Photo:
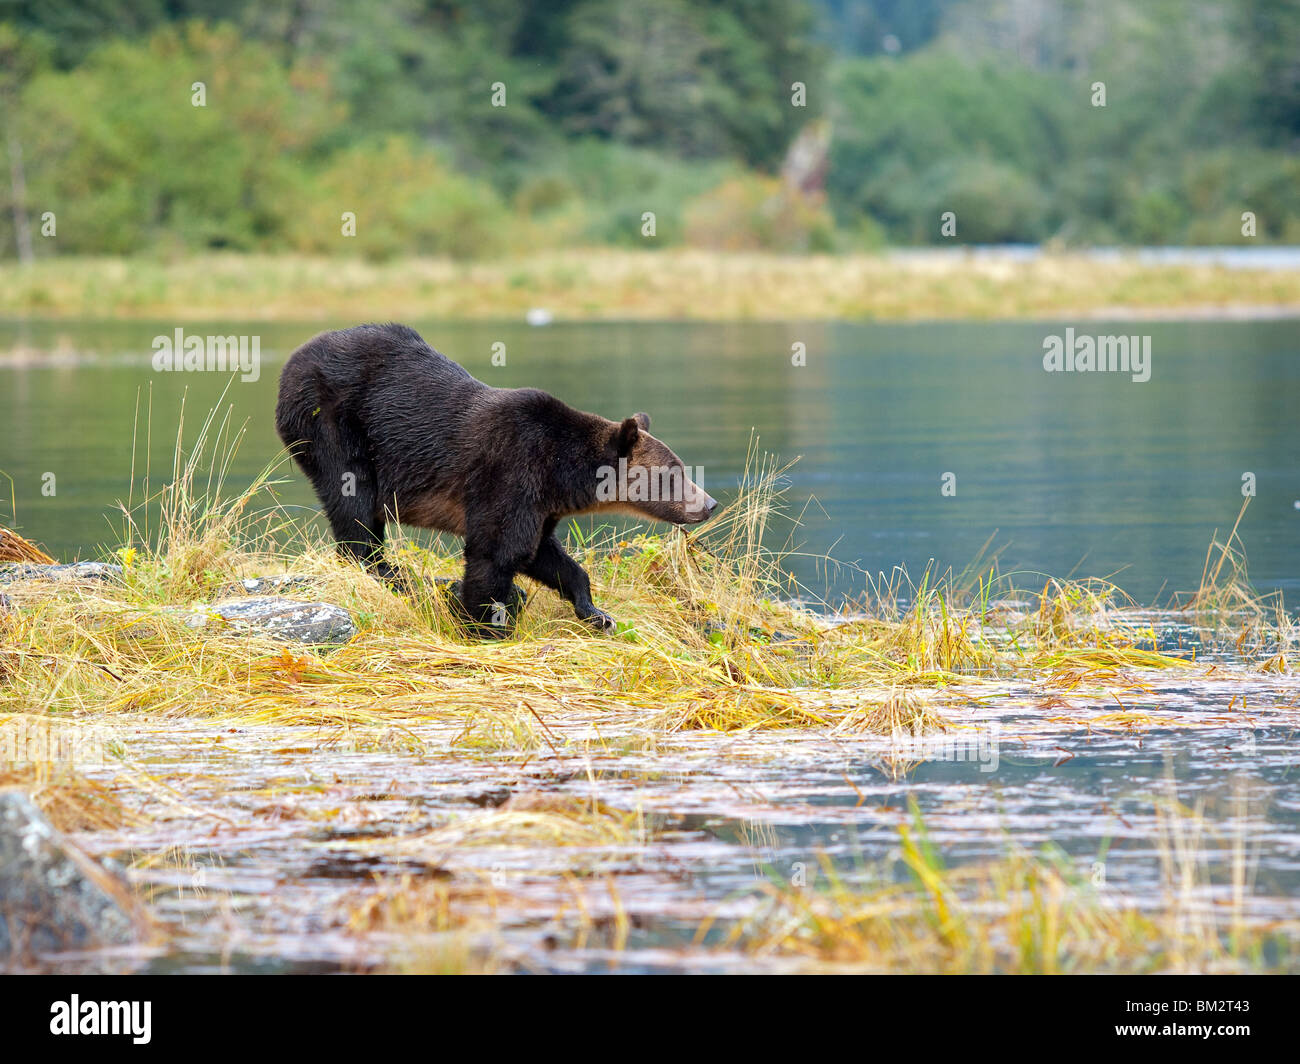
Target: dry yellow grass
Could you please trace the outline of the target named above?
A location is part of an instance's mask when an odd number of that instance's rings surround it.
[[[899,828],[901,859],[911,878],[869,890],[849,885],[824,855],[807,884],[795,887],[774,882],[767,885],[768,904],[732,926],[725,941],[759,957],[797,959],[807,968],[898,974],[1222,973],[1283,968],[1292,962],[1294,924],[1249,925],[1240,907],[1249,874],[1240,838],[1235,840],[1231,870],[1232,905],[1218,910],[1197,895],[1205,889],[1203,834],[1208,830],[1200,812],[1178,805],[1171,784],[1156,807],[1160,824],[1155,843],[1161,859],[1162,887],[1146,904],[1121,891],[1082,879],[1062,851],[1048,847],[1038,856],[1016,849],[1003,859],[950,868],[941,860],[913,803],[912,823]]]
[[[70,765],[34,762],[21,764],[0,762],[0,790],[13,789],[25,792],[58,830],[66,832],[117,828],[125,824],[138,823],[143,819],[125,807],[111,789],[74,771]],[[0,730],[13,725],[13,718],[0,716]]]
[[[151,536],[130,525],[140,544],[119,552],[126,566],[121,584],[15,584],[8,591],[18,609],[0,616],[0,709],[111,719],[125,713],[216,718],[247,724],[382,727],[435,722],[457,726],[459,745],[481,749],[562,750],[566,730],[666,735],[687,730],[735,731],[796,727],[916,733],[945,727],[943,706],[966,701],[981,682],[1018,676],[1064,687],[1132,685],[1131,671],[1186,668],[1188,662],[1142,648],[1150,630],[1126,622],[1103,585],[1049,583],[1033,610],[1012,627],[988,625],[985,579],[975,600],[950,583],[911,589],[909,609],[899,614],[882,596],[873,614],[839,622],[785,601],[781,557],[764,546],[765,530],[779,499],[780,468],[756,455],[734,502],[702,532],[577,545],[578,558],[591,573],[598,598],[623,623],[612,637],[593,637],[558,597],[538,589],[510,639],[482,642],[467,638],[429,577],[456,575],[458,560],[399,542],[391,553],[420,590],[404,596],[340,563],[324,542],[286,554],[270,548],[269,532],[284,530],[284,513],[253,502],[264,481],[231,499],[221,499],[221,461],[213,471],[198,459],[207,437],[223,438],[222,422],[209,416],[191,458],[181,461],[155,500],[164,517]],[[217,627],[197,634],[184,619],[245,577],[280,571],[309,579],[311,597],[344,606],[360,624],[360,634],[336,650],[285,646],[267,636],[232,637]]]
[[[861,254],[800,256],[673,249],[650,251],[581,249],[535,253],[500,261],[465,263],[425,258],[373,263],[361,259],[212,253],[175,260],[61,257],[42,260],[26,270],[13,263],[0,265],[0,316],[232,318],[246,320],[519,319],[531,307],[545,307],[560,319],[694,319],[698,320],[859,319],[891,320],[1024,318],[1121,314],[1300,312],[1300,272],[1142,263],[1130,257],[1106,262],[1067,252],[1027,261],[942,254]]]
[[[35,563],[46,564],[53,563],[54,559],[36,545],[10,529],[0,526],[0,563]]]
[[[416,722],[453,725],[459,747],[562,751],[569,733],[665,736],[684,731],[822,727],[842,732],[915,733],[946,728],[945,707],[976,698],[981,684],[1023,678],[1055,691],[1143,689],[1137,675],[1189,667],[1189,661],[1154,651],[1150,626],[1132,622],[1115,588],[1100,582],[1050,582],[1015,616],[990,606],[993,570],[970,581],[922,579],[897,609],[900,588],[876,588],[859,617],[831,618],[790,602],[781,555],[764,545],[768,524],[780,501],[782,468],[755,453],[734,500],[702,531],[574,545],[601,602],[621,623],[616,634],[595,638],[556,595],[536,588],[511,638],[482,642],[466,637],[432,578],[457,574],[457,558],[399,541],[390,552],[418,590],[403,595],[339,562],[327,543],[296,540],[288,552],[276,544],[292,523],[267,495],[273,467],[244,492],[224,498],[224,472],[239,438],[215,412],[206,417],[190,455],[177,455],[171,481],[126,516],[132,547],[118,551],[125,568],[121,583],[13,584],[7,590],[16,607],[0,615],[0,710],[111,720],[123,714],[220,719],[247,724],[392,728]],[[188,627],[185,617],[250,577],[279,572],[306,578],[311,598],[346,607],[361,629],[347,645],[332,649],[284,646],[273,638]],[[149,532],[135,522],[145,504],[162,514]]]

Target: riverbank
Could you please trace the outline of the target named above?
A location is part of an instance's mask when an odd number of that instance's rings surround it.
[[[604,638],[586,631],[557,597],[534,587],[512,638],[482,642],[465,638],[432,578],[456,575],[457,558],[397,541],[390,550],[414,587],[402,596],[338,563],[328,545],[309,539],[283,554],[266,546],[287,519],[260,484],[229,500],[198,493],[205,467],[188,461],[160,497],[162,529],[117,552],[114,566],[43,580],[25,568],[0,599],[0,737],[77,753],[10,768],[0,784],[19,787],[87,852],[125,868],[164,937],[103,961],[116,970],[553,971],[1224,971],[1293,969],[1300,905],[1287,877],[1295,848],[1293,734],[1300,721],[1295,628],[1248,593],[1231,550],[1212,553],[1201,589],[1177,611],[1132,610],[1106,584],[1049,582],[1038,591],[1017,591],[992,573],[883,589],[852,616],[828,616],[791,604],[780,558],[761,550],[761,530],[777,501],[774,469],[759,469],[724,513],[698,534],[570,544],[592,577],[596,600],[623,623]],[[230,621],[229,598],[266,590],[269,575],[281,594],[346,611],[354,630],[332,646]]]
[[[792,256],[683,250],[641,251],[596,249],[540,253],[513,259],[470,263],[428,258],[372,263],[360,259],[215,253],[174,260],[70,257],[43,259],[26,269],[9,262],[0,267],[0,316],[47,318],[134,318],[208,320],[236,317],[240,320],[522,319],[536,309],[557,320],[960,320],[1125,317],[1235,317],[1300,315],[1300,269],[1201,262],[1168,262],[1136,255],[1072,253],[1023,255],[939,250],[873,254]]]

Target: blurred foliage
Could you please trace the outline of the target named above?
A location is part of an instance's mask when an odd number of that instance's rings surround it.
[[[493,187],[448,169],[432,151],[394,134],[346,148],[332,156],[327,167],[310,181],[301,207],[291,214],[286,236],[292,248],[326,253],[338,248],[342,231],[340,206],[356,215],[355,247],[369,258],[380,261],[406,252],[467,258],[497,254],[507,250],[511,216]]]
[[[827,185],[841,225],[871,220],[899,242],[939,242],[940,213],[954,211],[959,242],[1180,243],[1224,244],[1298,239],[1300,230],[1300,0],[1089,0],[1033,0],[983,4],[950,1],[921,5],[942,15],[934,39],[906,56],[845,57],[834,65],[830,93],[835,136]],[[1257,214],[1257,237],[1242,236],[1242,214]],[[1105,85],[1105,106],[1094,106],[1095,84]]]
[[[0,256],[16,254],[16,216],[57,215],[57,240],[36,239],[36,252],[179,254],[202,248],[472,257],[579,244],[645,246],[643,214],[656,213],[654,244],[795,251],[861,248],[886,243],[940,243],[943,212],[957,215],[956,243],[1015,241],[1073,243],[1242,243],[1241,212],[1256,212],[1259,241],[1300,241],[1300,0],[637,0],[391,0],[367,5],[332,0],[0,0],[0,154]],[[830,155],[811,184],[779,176],[798,134],[821,117],[830,119]],[[1106,106],[1092,106],[1093,83],[1106,84]],[[356,213],[356,237],[343,236],[344,212]],[[805,85],[807,107],[792,106],[793,84]],[[203,82],[207,106],[191,105],[194,83]],[[495,87],[504,86],[506,106],[492,106]]]
[[[283,239],[303,185],[304,161],[311,159],[320,140],[346,113],[332,98],[327,72],[311,59],[287,68],[264,44],[243,41],[233,27],[192,24],[164,28],[141,44],[113,40],[72,71],[48,70],[32,78],[24,93],[21,119],[30,201],[34,206],[57,205],[59,248],[73,252],[127,252],[154,245],[246,248]],[[190,106],[191,84],[203,79],[211,106]]]
[[[713,249],[732,251],[772,249],[787,252],[824,252],[832,249],[834,229],[833,219],[819,198],[799,194],[777,178],[747,174],[729,180],[690,202],[686,209],[686,244]]]

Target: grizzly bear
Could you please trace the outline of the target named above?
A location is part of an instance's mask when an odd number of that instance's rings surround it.
[[[614,620],[591,602],[589,576],[565,551],[555,533],[558,522],[571,515],[616,512],[682,525],[704,522],[718,504],[689,478],[678,455],[649,433],[650,417],[642,412],[618,422],[572,408],[543,390],[492,388],[428,345],[416,331],[399,324],[369,324],[318,335],[293,352],[282,372],[276,414],[277,432],[310,480],[330,522],[340,553],[392,582],[398,575],[382,558],[386,523],[395,522],[462,535],[465,565],[458,601],[465,622],[479,635],[504,636],[519,604],[512,579],[519,572],[555,590],[571,603],[578,618],[602,630],[614,627]]]

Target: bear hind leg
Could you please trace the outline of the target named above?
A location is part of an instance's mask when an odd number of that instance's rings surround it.
[[[318,495],[322,500],[340,556],[366,568],[379,578],[392,582],[398,574],[384,559],[386,521],[379,503],[375,474],[367,461],[319,463],[314,483]]]

